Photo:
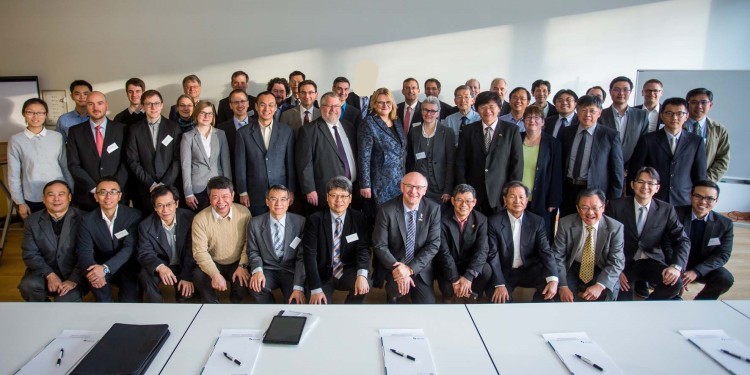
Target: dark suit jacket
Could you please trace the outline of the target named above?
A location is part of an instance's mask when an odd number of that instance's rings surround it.
[[[284,237],[283,242],[284,256],[279,260],[273,246],[272,231],[269,212],[252,218],[247,228],[247,253],[251,272],[257,268],[262,268],[270,270],[282,270],[294,274],[294,285],[304,287],[305,279],[305,272],[302,254],[302,248],[298,242],[292,247],[295,238],[302,239],[306,220],[303,216],[287,212],[284,227]]]
[[[316,190],[320,206],[326,206],[326,183],[333,177],[346,175],[344,161],[339,156],[336,142],[323,118],[318,118],[307,126],[300,128],[296,145],[296,156],[297,175],[301,191],[304,195]],[[353,125],[344,120],[340,120],[341,125],[348,139],[353,155],[354,163],[357,163],[357,132]],[[350,165],[351,169],[357,165]]]
[[[280,117],[279,122],[286,124],[291,127],[294,131],[296,137],[299,131],[303,124],[301,117],[301,106],[296,106],[284,112]],[[309,119],[311,123],[316,119],[320,117],[320,110],[313,106],[311,113],[309,115]]]
[[[544,268],[546,277],[559,275],[554,254],[550,247],[545,228],[545,222],[543,218],[528,211],[523,214],[521,224],[521,234],[520,255],[525,268],[540,266]],[[512,270],[514,253],[514,246],[512,228],[507,210],[504,209],[498,213],[488,218],[488,237],[489,247],[497,254],[488,261],[493,270],[492,286],[501,285],[506,283],[505,275],[509,274]]]
[[[406,225],[404,215],[403,196],[400,195],[380,206],[377,213],[373,235],[373,249],[377,262],[376,270],[381,276],[392,270],[394,262],[403,262],[405,255],[406,233]],[[416,223],[416,234],[413,260],[406,265],[412,269],[415,276],[419,276],[430,286],[434,280],[432,265],[433,259],[440,250],[440,208],[438,204],[430,200],[423,198],[419,204]],[[377,280],[381,279],[376,275]]]
[[[217,111],[217,115],[215,123],[218,124],[226,121],[231,120],[234,115],[229,103],[229,96],[220,100],[218,104]],[[255,106],[257,98],[251,95],[248,95],[248,115],[250,116],[254,114]]]
[[[653,197],[670,203],[675,206],[682,205],[687,205],[691,203],[690,195],[694,181],[706,179],[706,155],[705,146],[700,136],[695,135],[686,131],[682,131],[673,156],[671,151],[665,129],[663,128],[643,136],[636,147],[628,169],[628,178],[631,182],[635,177],[637,170],[644,166],[651,166],[657,170],[661,178],[661,188]]]
[[[233,174],[232,179],[234,178],[235,168],[236,142],[236,135],[237,131],[235,127],[233,119],[230,117],[229,119],[221,123],[217,123],[216,128],[224,131],[229,149],[230,157],[230,162],[231,170]],[[248,118],[248,124],[253,121],[251,118]]]
[[[159,125],[156,148],[154,148],[150,129],[146,119],[132,125],[128,136],[127,147],[127,160],[132,174],[140,181],[141,195],[147,194],[152,183],[162,183],[167,186],[175,186],[180,172],[180,159],[179,148],[182,132],[176,123],[162,117]]]
[[[542,132],[534,178],[534,185],[530,201],[527,209],[535,213],[543,213],[547,212],[547,207],[560,207],[562,196],[562,182],[563,176],[560,144],[558,140],[546,133]],[[522,139],[526,138],[526,132],[521,133]]]
[[[606,192],[607,197],[616,198],[622,195],[624,180],[624,173],[621,142],[618,131],[597,124],[594,132],[588,171],[588,189],[598,188]],[[563,178],[566,176],[569,166],[574,140],[579,127],[569,126],[562,130],[560,137],[562,148]]]
[[[345,109],[342,108],[343,113],[343,117],[339,117],[341,121],[346,121],[353,125],[357,130],[362,122],[362,117],[361,110],[358,108],[347,104]]]
[[[657,125],[656,130],[658,130],[664,123],[659,115],[658,117],[657,115]],[[648,113],[649,112],[645,109],[643,104],[640,104],[633,107],[634,108],[641,109],[647,111],[647,115]]]
[[[683,226],[676,214],[672,205],[657,199],[652,200],[641,236],[637,232],[637,219],[635,209],[634,197],[627,197],[609,200],[604,214],[618,221],[624,225],[624,243],[625,267],[627,268],[635,261],[634,257],[639,249],[645,252],[648,257],[665,264],[675,264],[685,269],[690,248],[690,241],[683,231]],[[672,249],[672,257],[668,260],[666,248]]]
[[[488,239],[487,217],[475,210],[471,212],[464,227],[463,233],[461,233],[459,225],[455,218],[454,210],[447,210],[441,214],[441,235],[440,250],[436,257],[442,267],[443,273],[448,281],[455,282],[462,276],[471,282],[475,278],[474,274],[479,275],[487,261],[489,252]]]
[[[417,101],[414,111],[412,114],[411,121],[409,125],[409,129],[410,131],[414,123],[423,123],[423,118],[421,112],[421,102]],[[397,115],[402,125],[404,123],[405,109],[405,102],[397,104]]]
[[[325,209],[309,216],[302,241],[303,249],[304,265],[310,290],[319,288],[332,277],[333,235],[332,229],[333,221],[330,210]],[[340,258],[344,269],[369,270],[370,264],[370,254],[369,250],[370,244],[369,230],[363,214],[350,208],[346,212],[342,230],[340,248]],[[349,241],[345,238],[356,234],[357,239]]]
[[[523,151],[519,128],[514,124],[498,120],[488,153],[484,153],[483,128],[481,120],[465,126],[459,137],[459,143],[456,160],[456,184],[466,183],[479,189],[485,189],[489,200],[490,207],[494,208],[502,206],[501,191],[504,184],[509,181],[521,180],[523,176]]]
[[[448,116],[458,111],[457,108],[455,111],[453,106],[446,103],[442,101],[440,101],[440,120],[443,120]]]
[[[648,113],[644,110],[632,107],[628,107],[626,111],[627,115],[627,123],[626,125],[624,139],[621,139],[622,143],[622,150],[624,163],[627,167],[637,143],[641,136],[647,133],[649,124],[648,117]],[[600,123],[609,128],[617,131],[617,128],[612,106],[602,109],[602,113],[599,119]]]
[[[559,113],[558,115],[546,117],[543,129],[544,132],[550,135],[554,135],[555,126],[560,117]],[[576,127],[579,125],[579,121],[577,115],[578,114],[574,114],[572,118],[567,127],[571,126]],[[562,128],[558,132],[556,136],[558,140],[561,138]]]
[[[728,218],[712,210],[708,215],[705,231],[701,243],[692,245],[691,251],[699,250],[701,262],[692,269],[701,277],[705,276],[710,272],[724,266],[730,258],[733,246],[733,222]],[[692,208],[690,205],[675,207],[677,216],[683,225],[687,237],[690,237],[692,214]],[[718,240],[718,244],[714,241]],[[710,245],[709,242],[714,242]]]
[[[361,112],[361,100],[360,96],[354,92],[350,91],[349,95],[348,95],[346,100],[347,106],[351,105],[355,108],[359,109]]]
[[[558,116],[558,112],[555,105],[548,101],[547,104],[547,105],[549,108],[545,117],[547,118],[552,117]]]
[[[96,204],[91,190],[95,188],[98,181],[102,176],[115,176],[121,187],[127,186],[128,172],[126,165],[126,158],[125,143],[128,129],[121,123],[108,120],[104,136],[104,143],[101,158],[96,150],[95,139],[88,121],[69,128],[66,146],[68,168],[74,180],[73,201],[79,204]],[[116,146],[118,148],[108,153],[108,148]]]
[[[85,280],[83,273],[77,265],[76,238],[80,221],[85,213],[71,206],[65,217],[59,238],[55,236],[50,215],[44,210],[33,213],[25,220],[23,241],[21,247],[23,260],[28,270],[35,275],[44,278],[56,270],[60,270],[58,275],[63,281],[69,280],[79,284]]]
[[[498,112],[498,117],[510,113],[511,110],[510,105],[508,101],[504,100],[501,107],[499,114]]]
[[[257,121],[250,121],[249,124],[239,129],[236,134],[235,165],[235,182],[237,194],[248,193],[251,204],[259,206],[264,205],[266,191],[271,185],[280,184],[284,185],[293,192],[297,191],[294,157],[295,141],[293,131],[289,126],[278,122],[273,122],[270,142],[268,151],[264,143],[260,127]]]
[[[418,171],[429,179],[428,172],[428,166],[430,163],[437,183],[437,189],[443,194],[451,194],[454,187],[455,169],[455,154],[456,152],[454,131],[441,124],[437,124],[434,136],[430,141],[432,149],[430,157],[425,157],[417,160],[416,154],[431,151],[418,146],[422,137],[422,123],[414,125],[408,136],[406,160],[406,172]]]
[[[171,251],[166,233],[162,225],[161,219],[154,213],[145,218],[138,226],[138,238],[137,259],[143,268],[153,274],[158,266],[162,264],[169,266],[171,262],[169,255]],[[175,213],[176,221],[175,235],[176,239],[175,247],[181,269],[179,280],[193,281],[193,272],[196,266],[192,251],[192,222],[195,214],[187,209],[177,208]]]
[[[82,219],[77,238],[77,245],[78,265],[83,273],[88,267],[95,264],[105,264],[109,267],[111,274],[115,274],[126,263],[135,261],[136,246],[138,242],[138,225],[142,217],[138,210],[119,204],[116,217],[111,234],[103,218],[101,209],[96,209],[84,215]],[[120,239],[116,238],[119,232]]]

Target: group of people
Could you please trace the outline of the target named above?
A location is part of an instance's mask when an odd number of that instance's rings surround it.
[[[535,288],[534,300],[632,300],[634,293],[649,299],[678,299],[694,280],[707,284],[696,298],[717,298],[732,286],[733,276],[724,267],[732,251],[733,223],[712,210],[719,196],[718,182],[730,163],[727,129],[707,117],[714,95],[706,88],[692,89],[685,97],[661,100],[662,84],[656,79],[644,83],[642,108],[629,107],[632,80],[617,76],[609,85],[612,106],[602,109],[606,91],[597,85],[580,97],[570,89],[558,90],[550,104],[551,83],[541,80],[512,90],[505,101],[507,81],[497,77],[485,92],[474,78],[454,90],[454,107],[439,100],[441,83],[432,77],[424,83],[427,98],[419,102],[419,82],[410,77],[403,81],[404,102],[397,104],[388,88],[379,88],[367,97],[354,94],[346,77],[335,78],[331,91],[318,98],[317,84],[298,71],[269,81],[266,90],[253,97],[247,93],[248,74],[238,71],[231,76],[232,92],[217,105],[201,98],[201,80],[193,74],[183,79],[183,93],[164,118],[162,95],[136,77],[125,82],[130,106],[109,121],[107,98],[84,80],[73,81],[69,89],[77,108],[58,119],[57,132],[44,128],[48,105],[38,98],[28,99],[22,109],[28,127],[8,141],[10,194],[26,224],[22,250],[27,269],[18,288],[26,301],[80,301],[89,290],[97,301],[113,301],[111,285],[118,285],[120,302],[163,301],[160,285],[173,285],[178,302],[198,295],[204,303],[219,303],[218,291],[229,291],[229,300],[237,304],[250,293],[258,303],[273,303],[276,288],[288,303],[330,303],[335,290],[347,291],[346,303],[361,303],[372,287],[385,287],[388,302],[435,303],[434,281],[444,302],[485,298],[498,304],[511,301],[515,287]]]

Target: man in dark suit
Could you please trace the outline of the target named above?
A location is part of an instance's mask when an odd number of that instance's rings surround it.
[[[616,198],[622,195],[624,179],[624,174],[621,143],[619,133],[615,130],[596,124],[602,111],[601,102],[598,97],[586,95],[579,98],[577,105],[577,112],[579,123],[578,127],[571,126],[564,128],[559,135],[562,147],[562,159],[564,167],[563,190],[563,198],[560,210],[560,216],[566,216],[576,212],[575,202],[579,191],[586,189],[599,189],[606,192],[606,196]]]
[[[635,281],[640,280],[650,283],[655,289],[647,299],[654,300],[668,300],[677,296],[682,287],[680,275],[686,265],[690,244],[689,238],[685,234],[672,205],[654,198],[660,187],[660,176],[653,167],[644,167],[636,172],[635,179],[631,184],[634,191],[634,196],[610,200],[605,211],[606,215],[624,224],[624,245],[625,267],[620,277],[620,292],[617,300],[632,301]],[[672,250],[671,259],[667,259],[665,247]]]
[[[423,122],[421,107],[421,103],[417,100],[420,92],[419,84],[416,79],[409,77],[403,81],[402,95],[404,95],[405,101],[398,104],[397,107],[397,115],[403,126],[404,135],[408,135],[409,131],[411,130],[412,124]]]
[[[660,115],[665,125],[662,129],[643,136],[636,147],[629,168],[629,176],[635,176],[637,170],[644,166],[652,166],[662,177],[661,184],[662,188],[657,192],[654,198],[670,203],[674,206],[690,204],[690,192],[694,183],[700,180],[706,179],[706,156],[705,145],[699,136],[683,130],[683,125],[687,118],[687,102],[681,98],[668,98],[662,105]]]
[[[663,123],[659,117],[660,105],[660,99],[663,93],[663,85],[661,81],[657,79],[649,79],[644,84],[642,90],[642,95],[644,100],[643,104],[634,106],[634,108],[645,110],[647,113],[649,123],[647,132],[652,132],[658,130],[660,125]]]
[[[104,176],[115,176],[120,186],[124,186],[128,178],[125,153],[126,128],[124,124],[108,120],[106,114],[108,107],[106,97],[100,92],[94,91],[87,96],[87,106],[90,120],[74,126],[69,129],[66,147],[68,168],[74,180],[73,202],[80,208],[87,211],[93,210],[99,206],[94,197],[94,192],[99,179]]]
[[[286,101],[288,95],[290,91],[288,82],[285,78],[277,77],[268,81],[266,91],[270,93],[274,96],[276,107],[275,111],[273,115],[273,120],[277,122],[279,121],[281,113],[293,107],[294,105]],[[257,100],[256,103],[256,114],[257,112]]]
[[[289,86],[289,90],[287,90],[288,97],[285,100],[286,108],[283,112],[292,108],[296,107],[300,105],[301,99],[299,92],[301,82],[306,81],[306,76],[302,71],[296,70],[289,74],[288,78]]]
[[[185,95],[189,96],[192,100],[194,105],[195,105],[201,100],[200,97],[202,90],[202,85],[201,81],[197,75],[192,74],[183,78],[182,83],[184,96]],[[177,105],[172,105],[169,112],[168,119],[172,121],[177,122],[180,117],[179,113],[177,109]]]
[[[361,121],[364,116],[362,116],[360,108],[349,104],[350,86],[349,80],[345,77],[336,77],[333,82],[332,90],[339,98],[341,102],[341,113],[339,119],[344,120],[354,125],[355,129],[358,128]]]
[[[250,106],[249,96],[243,90],[237,89],[231,92],[229,96],[229,105],[233,114],[228,120],[216,124],[216,128],[224,131],[226,136],[230,154],[230,163],[232,171],[236,171],[235,166],[236,138],[237,129],[248,125],[253,120],[252,116],[256,114],[254,109],[256,100],[254,97],[252,101],[252,106]],[[236,202],[239,203],[239,195],[236,195]]]
[[[77,246],[78,266],[85,274],[92,292],[97,302],[113,302],[111,283],[119,287],[119,302],[140,302],[142,297],[138,282],[139,265],[135,257],[139,223],[142,215],[136,210],[119,204],[122,193],[118,181],[114,178],[105,176],[97,183],[95,196],[100,208],[86,214],[82,219],[77,238]]]
[[[247,229],[247,253],[252,275],[250,281],[250,290],[257,303],[275,303],[273,291],[280,288],[285,302],[301,304],[305,303],[304,287],[305,283],[305,273],[300,244],[305,223],[305,217],[288,212],[290,191],[284,185],[273,185],[268,189],[266,200],[270,212],[258,216],[252,217]]]
[[[265,203],[266,190],[272,185],[283,185],[290,189],[290,204],[293,204],[294,196],[296,189],[296,173],[294,159],[294,152],[295,142],[293,130],[285,124],[275,121],[273,116],[276,111],[276,102],[272,93],[268,92],[263,92],[258,95],[256,108],[259,118],[238,130],[235,152],[235,179],[240,197],[240,203],[249,208],[253,217],[269,211]]]
[[[158,284],[174,286],[175,292],[175,301],[182,302],[193,296],[195,289],[193,282],[193,275],[196,265],[192,252],[192,222],[195,215],[191,210],[178,208],[179,194],[176,188],[169,186],[159,185],[151,193],[151,201],[155,212],[144,219],[138,226],[138,240],[137,259],[141,266],[139,281],[149,302],[156,303],[164,302]]]
[[[557,115],[546,117],[543,129],[545,132],[560,140],[561,137],[561,130],[569,126],[577,127],[579,122],[575,111],[578,98],[577,94],[573,91],[568,89],[562,89],[557,92],[553,99],[557,111]]]
[[[250,103],[245,103],[245,107],[252,109],[255,107],[256,98],[246,93],[249,81],[249,76],[243,71],[237,71],[232,74],[230,83],[232,90],[240,90],[246,95],[246,99]],[[229,96],[220,100],[217,109],[216,125],[232,119],[236,114],[232,108],[231,104],[232,98],[231,99],[232,92]]]
[[[500,191],[507,181],[516,180],[521,180],[523,176],[523,151],[519,128],[514,124],[498,121],[499,97],[497,93],[488,91],[480,94],[476,99],[476,107],[480,115],[481,120],[468,125],[461,131],[456,158],[456,184],[469,184],[477,190],[477,199],[480,212],[486,215],[494,214],[502,208],[502,204]]]
[[[603,214],[605,207],[606,197],[601,189],[586,189],[579,192],[576,202],[578,213],[569,215],[560,219],[552,251],[556,254],[559,279],[559,297],[562,302],[605,300],[615,301],[619,288],[619,276],[624,267],[624,229],[621,223]]]
[[[432,263],[434,257],[440,250],[440,209],[438,204],[428,199],[422,199],[427,189],[427,179],[416,171],[405,175],[401,182],[401,190],[403,194],[385,203],[378,209],[373,236],[374,254],[378,261],[376,268],[376,280],[380,281],[383,274],[386,283],[387,303],[396,303],[398,298],[409,294],[413,303],[435,303],[433,270]]]
[[[505,100],[505,96],[507,89],[507,81],[503,78],[498,78],[493,79],[490,85],[490,91],[495,92],[499,95],[501,103],[500,106],[499,116],[503,116],[511,112],[509,101]]]
[[[550,300],[556,295],[559,281],[555,256],[550,247],[546,232],[544,219],[526,210],[529,192],[528,188],[519,181],[510,181],[503,188],[503,197],[506,209],[488,218],[488,233],[490,252],[494,254],[488,261],[492,268],[492,283],[495,288],[491,298],[494,303],[511,302],[513,291],[517,286],[536,289],[534,301]]]
[[[438,99],[441,92],[441,83],[435,78],[429,78],[424,82],[425,93],[426,97],[433,96]],[[440,120],[444,120],[446,117],[454,112],[453,106],[450,105],[444,102],[440,101]]]
[[[545,118],[554,116],[559,115],[556,106],[551,103],[547,101],[548,96],[551,92],[551,84],[549,81],[542,79],[538,79],[532,83],[531,89],[531,93],[535,99],[534,105],[536,105],[543,109]]]
[[[603,110],[600,119],[601,124],[609,128],[619,132],[622,143],[622,150],[624,165],[626,169],[638,141],[642,135],[646,134],[649,124],[647,112],[641,109],[634,108],[629,106],[629,97],[633,87],[632,81],[628,77],[621,76],[614,78],[610,84],[610,93],[613,103],[611,106]],[[610,199],[618,198],[618,196],[609,195]]]
[[[280,117],[279,121],[291,127],[294,131],[295,137],[298,133],[300,128],[304,125],[306,125],[320,117],[320,110],[313,105],[317,98],[317,86],[314,81],[310,80],[300,82],[298,92],[300,104],[284,112]]]
[[[338,176],[329,180],[326,186],[326,196],[328,209],[317,212],[309,216],[303,239],[303,251],[305,270],[310,294],[310,304],[326,304],[332,302],[332,297],[335,290],[347,291],[346,303],[362,303],[372,285],[368,278],[370,263],[370,246],[369,227],[366,223],[364,215],[350,208],[353,190],[351,182],[345,176]]]
[[[39,302],[48,301],[51,295],[56,302],[80,302],[86,292],[82,270],[77,267],[76,241],[75,241],[80,221],[84,213],[76,208],[70,206],[72,195],[68,184],[61,180],[53,180],[45,185],[43,192],[43,201],[46,209],[31,214],[25,221],[23,240],[21,246],[22,256],[26,269],[18,288],[24,300],[30,302]]]
[[[484,292],[492,276],[492,271],[487,261],[488,253],[487,224],[487,217],[474,210],[476,202],[476,193],[474,188],[465,184],[455,186],[451,199],[453,209],[443,211],[441,219],[441,235],[440,250],[433,263],[438,265],[435,276],[439,285],[444,303],[453,303],[456,297],[461,298],[467,298],[474,301]]]
[[[357,177],[357,156],[356,128],[345,120],[339,120],[341,108],[341,103],[338,97],[332,92],[328,92],[321,97],[321,117],[312,122],[309,126],[305,126],[300,129],[297,139],[297,145],[295,157],[298,179],[301,191],[305,196],[307,203],[314,207],[325,207],[327,203],[325,196],[327,190],[326,185],[331,178],[338,176],[344,176],[354,183]]]
[[[146,111],[146,118],[130,127],[126,144],[128,165],[132,174],[139,182],[131,193],[134,207],[147,215],[153,212],[150,193],[155,187],[161,185],[172,186],[177,184],[177,180],[180,170],[180,159],[179,148],[181,133],[180,126],[161,115],[161,110],[163,103],[161,94],[155,90],[147,90],[142,96],[142,103]]]
[[[696,295],[695,299],[715,300],[730,289],[734,282],[734,277],[725,267],[731,255],[734,237],[732,221],[712,209],[718,201],[720,191],[719,187],[715,182],[707,180],[696,181],[691,194],[691,205],[676,207],[677,214],[685,229],[687,236],[692,240],[686,268],[682,276],[683,289],[687,290],[689,285],[694,282],[705,283],[704,288]]]
[[[141,103],[141,98],[144,91],[146,90],[144,81],[138,78],[131,78],[126,81],[125,86],[126,94],[129,102],[129,106],[115,116],[114,121],[122,123],[129,126],[145,118],[145,113]]]

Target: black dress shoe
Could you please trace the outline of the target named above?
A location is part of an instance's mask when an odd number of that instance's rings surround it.
[[[634,287],[634,291],[637,296],[641,298],[646,299],[650,296],[650,292],[649,283],[643,280],[637,280],[635,283]]]

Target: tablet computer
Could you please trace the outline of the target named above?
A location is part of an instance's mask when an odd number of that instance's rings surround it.
[[[303,316],[274,316],[269,327],[264,336],[263,343],[278,344],[295,345],[299,344],[306,321],[307,318]]]

